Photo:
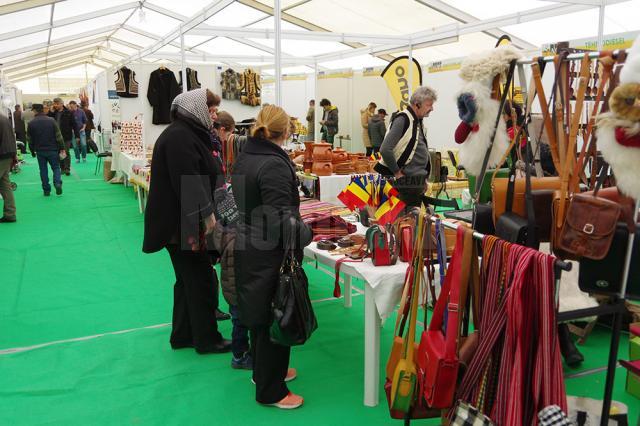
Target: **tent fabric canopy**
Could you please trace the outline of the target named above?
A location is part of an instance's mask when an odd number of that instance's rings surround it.
[[[64,70],[78,70],[85,77],[91,64],[92,73],[131,61],[180,61],[180,31],[185,29],[184,42],[187,59],[230,64],[257,63],[272,69],[275,51],[273,9],[274,0],[192,0],[180,2],[173,0],[26,0],[22,1],[0,1],[0,62],[4,75],[11,81],[17,82]],[[413,56],[423,63],[461,57],[493,45],[500,35],[508,33],[517,47],[526,50],[539,50],[541,44],[597,36],[601,0],[560,0],[554,1],[522,0],[517,2],[454,0],[281,0],[283,38],[281,43],[283,67],[311,71],[316,63],[322,69],[359,68],[384,65],[394,57],[407,53],[410,39]],[[640,30],[640,0],[605,0],[604,35]],[[234,62],[224,61],[225,55],[242,59]],[[330,39],[325,36],[330,32],[337,36]]]

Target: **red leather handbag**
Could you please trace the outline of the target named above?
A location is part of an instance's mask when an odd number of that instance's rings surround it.
[[[416,222],[415,217],[408,215],[398,219],[394,225],[394,231],[397,242],[399,254],[399,259],[403,262],[409,263],[412,261],[414,246],[414,238]]]
[[[375,225],[367,230],[366,237],[367,244],[374,266],[387,266],[396,264],[398,253],[397,255],[396,241],[395,237],[391,231],[390,226],[383,230],[380,226]]]
[[[456,244],[443,286],[435,307],[431,321],[427,330],[423,332],[418,351],[418,372],[420,391],[431,408],[445,409],[452,406],[458,377],[459,361],[457,354],[459,328],[459,301],[462,276],[462,260],[465,247],[465,234],[472,232],[463,227],[458,227]],[[448,311],[446,333],[443,331],[444,315],[445,307]]]

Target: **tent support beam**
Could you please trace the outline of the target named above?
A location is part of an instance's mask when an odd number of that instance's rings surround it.
[[[275,102],[276,106],[282,106],[282,68],[281,45],[282,30],[281,29],[281,5],[280,0],[274,0],[274,20],[275,42],[275,68]]]

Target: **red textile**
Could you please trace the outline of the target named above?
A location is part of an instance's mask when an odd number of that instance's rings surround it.
[[[629,137],[626,133],[625,128],[621,127],[615,127],[615,133],[616,141],[621,145],[628,147],[640,148],[640,133]]]
[[[479,126],[477,123],[472,126],[465,122],[461,121],[455,132],[454,138],[456,143],[461,144],[465,142],[471,132],[476,132],[479,130]]]

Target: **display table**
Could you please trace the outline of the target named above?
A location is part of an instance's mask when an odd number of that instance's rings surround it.
[[[327,202],[340,205],[343,204],[336,198],[346,187],[351,181],[351,175],[341,175],[321,176],[317,176],[314,174],[306,174],[302,172],[298,172],[297,174],[300,179],[304,182],[315,185],[317,184],[315,197],[321,201]]]
[[[390,316],[394,311],[401,298],[406,271],[409,264],[398,261],[396,265],[384,267],[375,267],[370,259],[366,259],[362,262],[350,262],[342,264],[340,271],[344,276],[343,290],[344,298],[344,306],[348,308],[352,306],[351,293],[351,286],[352,278],[362,279],[365,283],[364,290],[365,302],[364,323],[364,405],[372,407],[378,405],[380,382],[380,330],[383,320]],[[337,260],[343,257],[342,255],[331,255],[326,251],[317,249],[316,243],[314,242],[304,249],[305,257],[328,267],[333,271]],[[365,228],[358,224],[358,233],[364,233]],[[435,274],[438,282],[440,274]]]
[[[133,173],[133,166],[145,166],[147,163],[147,159],[143,158],[135,157],[131,155],[124,152],[114,150],[112,153],[112,159],[111,170],[117,172],[123,173],[125,179],[124,181],[126,185]]]
[[[145,167],[140,167],[136,165],[132,169],[132,173],[129,178],[129,182],[134,186],[138,200],[139,204],[139,209],[140,213],[143,213],[146,206],[148,196],[150,181],[150,167],[144,166]]]

